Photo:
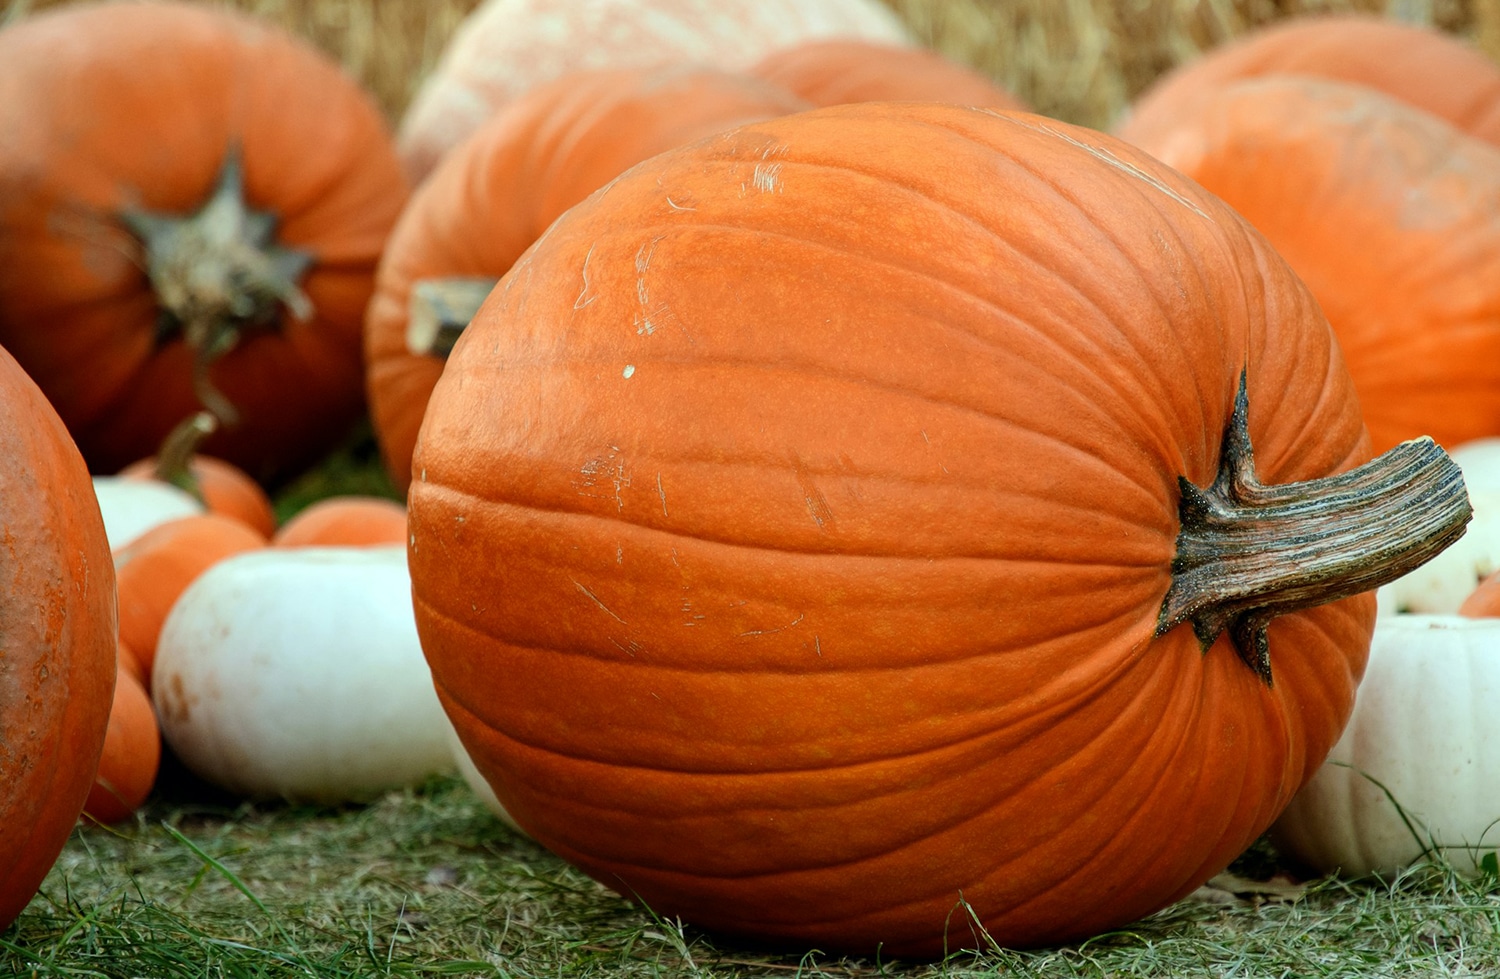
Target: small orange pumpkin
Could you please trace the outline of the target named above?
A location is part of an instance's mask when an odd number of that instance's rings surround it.
[[[1371,586],[1401,572],[1375,552],[1423,560],[1459,535],[1469,512],[1458,468],[1427,440],[1373,462],[1353,386],[1317,302],[1262,237],[1222,202],[1151,157],[1105,135],[1038,116],[919,103],[864,103],[776,117],[655,156],[563,215],[500,282],[453,352],[429,402],[414,459],[408,550],[418,628],[437,688],[466,750],[507,811],[542,844],[661,915],[791,946],[930,956],[978,941],[974,921],[1003,946],[1055,943],[1119,925],[1189,893],[1254,841],[1320,763],[1347,719],[1375,620]],[[1339,550],[1325,534],[1376,513],[1330,591],[1281,588]],[[1421,457],[1421,478],[1374,503],[1367,480]],[[1313,496],[1359,504],[1294,528]],[[1372,544],[1417,515],[1433,528]],[[670,310],[650,332],[642,314]]]
[[[377,259],[408,191],[379,107],[329,57],[288,33],[229,9],[189,2],[69,4],[40,12],[0,31],[0,230],[0,340],[37,381],[65,421],[94,472],[109,473],[153,453],[174,426],[200,408],[209,408],[226,424],[202,445],[206,453],[228,460],[269,485],[304,467],[344,436],[363,411],[360,329]]]
[[[102,520],[85,464],[58,416],[38,388],[7,352],[0,348],[0,526],[0,580],[0,646],[4,680],[0,684],[0,931],[7,927],[31,899],[63,847],[84,806],[104,744],[116,674],[114,576]]]
[[[337,546],[342,547],[380,546],[406,543],[407,508],[397,501],[375,496],[344,495],[324,498],[309,505],[289,518],[271,539],[272,546],[284,548]]]
[[[471,304],[456,312],[460,327],[492,285],[561,213],[630,167],[662,151],[745,122],[808,108],[807,103],[765,83],[705,68],[660,70],[628,69],[575,72],[523,95],[483,126],[419,187],[399,222],[381,262],[365,328],[368,397],[374,428],[392,479],[403,492],[411,480],[411,454],[428,396],[443,368],[442,351],[433,352],[431,340],[414,341],[413,330],[421,319],[433,320],[425,290],[443,288],[446,283],[479,283]],[[645,310],[642,329],[655,328]]]
[[[84,814],[102,823],[117,823],[129,818],[145,801],[154,786],[161,757],[161,735],[154,708],[145,687],[126,668],[122,668],[117,678],[104,746],[94,782],[83,807]]]
[[[271,500],[263,487],[239,467],[224,460],[198,453],[196,449],[203,439],[218,428],[219,422],[211,412],[201,411],[179,425],[168,437],[157,454],[126,466],[119,474],[123,477],[156,479],[183,488],[201,500],[207,511],[238,519],[265,538],[276,530],[276,516]]]
[[[746,73],[789,91],[817,107],[867,101],[930,101],[1011,110],[1027,109],[1023,101],[978,72],[927,48],[841,38],[817,40],[775,51],[748,69]]]

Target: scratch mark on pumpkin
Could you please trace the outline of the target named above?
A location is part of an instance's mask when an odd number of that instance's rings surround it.
[[[695,211],[697,208],[690,206],[677,204],[669,195],[666,199],[667,204],[674,210],[685,211]]]
[[[624,644],[610,636],[609,640],[612,644],[631,657],[636,658],[637,653],[645,651],[643,646],[638,642],[634,640],[629,640]]]
[[[747,631],[740,634],[740,638],[778,633],[794,627],[802,622],[805,617],[805,613],[798,615],[796,619],[787,625],[775,628],[754,630]]]
[[[656,484],[659,498],[661,502],[664,517],[669,517],[661,476],[659,472],[656,476]]]
[[[576,579],[569,579],[580,592],[588,598],[603,611],[622,625],[628,624],[622,618],[611,610],[591,591]]]
[[[815,634],[814,639],[815,656],[822,657],[820,638]]]
[[[779,192],[780,188],[779,175],[782,165],[778,164],[757,164],[752,175],[752,182],[757,190],[764,193]]]
[[[1107,149],[1092,145],[1046,125],[1040,125],[1035,128],[1081,149],[1105,163],[1143,182],[1201,217],[1211,220],[1208,215],[1190,200],[1171,188],[1161,180],[1126,160],[1122,159]]]
[[[593,302],[598,297],[591,297],[585,298],[589,289],[589,282],[588,267],[595,244],[591,244],[583,262],[582,273],[583,286],[576,300],[573,308],[576,310],[581,309]]]

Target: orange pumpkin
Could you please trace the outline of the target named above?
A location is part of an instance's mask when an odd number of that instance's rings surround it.
[[[363,410],[362,319],[380,249],[405,199],[406,185],[378,106],[330,59],[306,43],[243,14],[191,2],[71,4],[43,12],[0,31],[0,240],[0,339],[53,401],[94,472],[111,473],[154,452],[173,426],[203,406],[226,423],[202,448],[269,483],[303,467],[344,436]]]
[[[1500,68],[1473,45],[1438,29],[1369,14],[1343,13],[1287,18],[1245,34],[1167,73],[1139,97],[1115,129],[1119,136],[1141,145],[1156,143],[1175,127],[1183,115],[1197,113],[1193,104],[1227,83],[1257,77],[1281,74],[1308,76],[1366,86],[1443,118],[1463,130],[1491,142],[1500,142]]]
[[[218,428],[218,421],[209,411],[201,411],[180,425],[170,434],[157,455],[132,463],[120,471],[121,476],[156,479],[183,488],[200,499],[208,512],[224,515],[241,521],[263,537],[269,537],[276,530],[276,516],[272,502],[263,487],[238,466],[221,459],[197,453],[196,449],[203,439]]]
[[[0,676],[0,924],[3,931],[28,903],[62,849],[85,803],[104,743],[116,675],[114,580],[103,524],[86,466],[55,411],[10,355],[0,349],[0,527]]]
[[[1380,581],[1361,543],[1337,588],[1215,608],[1212,595],[1248,595],[1247,564],[1298,577],[1332,545],[1246,511],[1369,479],[1369,444],[1338,347],[1312,296],[1260,236],[1224,204],[1158,162],[1111,137],[1037,116],[916,103],[865,103],[778,117],[657,156],[563,215],[503,279],[454,349],[422,423],[409,502],[409,556],[418,629],[440,695],[470,757],[519,824],[550,849],[665,916],[777,943],[921,956],[975,943],[974,919],[1004,946],[1058,942],[1124,923],[1190,892],[1254,841],[1319,764],[1347,719],[1375,619],[1370,595],[1304,608]],[[1442,532],[1391,548],[1421,559],[1459,534],[1468,509],[1457,467],[1446,460],[1442,507],[1400,490],[1382,511],[1395,520],[1445,513]],[[1236,526],[1234,547],[1207,544],[1216,512]],[[1198,564],[1210,552],[1243,567],[1221,574]],[[642,313],[661,308],[660,329],[641,330]],[[1396,452],[1446,456],[1425,441]]]
[[[271,545],[278,547],[379,546],[406,543],[406,506],[396,501],[380,497],[353,495],[343,495],[324,498],[309,505],[291,516],[272,538]]]
[[[178,596],[206,569],[230,555],[266,546],[266,537],[237,519],[210,513],[173,519],[150,529],[114,553],[118,601],[120,639],[140,663],[142,683],[149,692],[160,630]]]
[[[1481,437],[1500,435],[1500,227],[1492,218],[1500,207],[1500,148],[1466,135],[1441,119],[1367,88],[1315,79],[1282,76],[1252,79],[1220,88],[1143,149],[1188,175],[1235,208],[1269,239],[1311,289],[1334,327],[1355,383],[1376,450],[1425,433],[1450,448]]]
[[[912,43],[911,35],[888,7],[875,0],[611,0],[487,0],[474,9],[456,31],[435,68],[426,76],[401,121],[398,139],[401,155],[414,182],[426,176],[442,156],[478,129],[491,115],[534,88],[583,69],[658,69],[707,64],[726,71],[740,71],[774,50],[814,38],[849,36],[892,44]]]
[[[1022,101],[978,72],[926,48],[875,43],[861,40],[840,38],[818,40],[775,51],[748,69],[747,73],[796,94],[817,107],[867,101],[932,101],[1009,110],[1026,109]]]
[[[1500,574],[1491,574],[1482,580],[1459,607],[1458,614],[1466,617],[1479,618],[1500,617]]]
[[[370,412],[386,464],[398,488],[405,490],[411,478],[411,453],[430,392],[442,370],[442,358],[411,339],[414,318],[434,318],[413,306],[426,301],[422,291],[452,281],[481,283],[473,302],[481,301],[488,289],[561,213],[629,167],[660,152],[744,122],[808,108],[806,103],[767,84],[708,69],[624,70],[576,72],[524,95],[501,112],[451,155],[414,194],[394,233],[379,267],[376,292],[368,311],[365,336]],[[465,321],[473,308],[464,308],[457,317]]]
[[[141,682],[123,667],[117,677],[103,750],[95,778],[83,808],[84,814],[102,823],[116,823],[128,819],[145,801],[154,786],[161,756],[161,735],[152,701]]]

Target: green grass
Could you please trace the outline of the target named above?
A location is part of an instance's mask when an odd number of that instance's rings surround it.
[[[630,905],[494,819],[460,780],[439,778],[416,790],[392,793],[369,805],[335,810],[227,804],[182,791],[155,799],[122,829],[81,825],[31,905],[0,939],[0,976],[75,977],[683,976],[1102,977],[1174,976],[1500,976],[1500,883],[1493,878],[1464,879],[1441,867],[1420,868],[1391,883],[1320,880],[1302,888],[1244,883],[1278,871],[1276,856],[1263,842],[1237,863],[1238,875],[1129,928],[1077,945],[1037,951],[963,950],[936,964],[843,959],[816,952],[783,957],[708,936]]]

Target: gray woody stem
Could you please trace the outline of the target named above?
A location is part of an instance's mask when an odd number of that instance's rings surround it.
[[[1214,483],[1202,489],[1180,476],[1180,526],[1172,582],[1159,612],[1156,635],[1189,621],[1204,651],[1227,629],[1239,657],[1269,686],[1272,678],[1266,625],[1276,616],[1369,591],[1418,567],[1462,536],[1472,512],[1459,467],[1428,437],[1413,439],[1348,472],[1303,482],[1266,486],[1257,479],[1248,429],[1248,400],[1243,372]]]

